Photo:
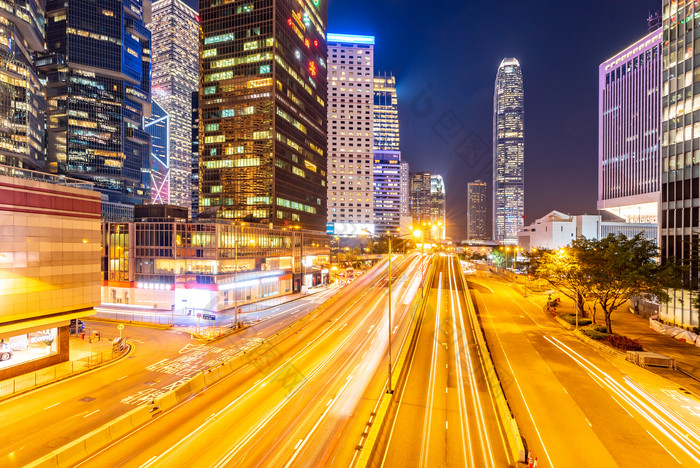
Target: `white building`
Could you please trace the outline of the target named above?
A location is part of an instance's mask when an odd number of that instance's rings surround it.
[[[656,223],[631,223],[616,221],[603,221],[600,215],[570,215],[556,211],[552,211],[529,225],[518,231],[518,246],[527,250],[534,248],[541,249],[555,249],[567,246],[574,240],[580,237],[591,239],[600,239],[606,237],[610,234],[623,234],[630,238],[642,231],[648,239],[656,240]]]
[[[374,87],[374,37],[334,34],[329,33],[327,37],[328,51],[328,216],[329,232],[345,232],[347,225],[374,225],[374,212],[373,207]]]

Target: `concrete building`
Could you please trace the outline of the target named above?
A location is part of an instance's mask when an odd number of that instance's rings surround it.
[[[661,70],[662,28],[651,32],[601,64],[599,68],[599,126],[598,209],[607,211],[630,222],[656,223],[658,218],[658,203],[660,195],[661,133]]]
[[[473,182],[468,183],[467,190],[467,240],[472,241],[478,240],[482,241],[488,239],[487,230],[487,186],[486,182],[478,180]]]
[[[606,237],[610,234],[623,234],[629,238],[641,232],[649,239],[655,239],[656,223],[628,223],[623,220],[617,221],[603,221],[601,215],[571,215],[556,211],[552,211],[529,225],[522,228],[518,233],[518,246],[527,250],[534,248],[541,249],[555,249],[567,246],[574,240],[581,237],[592,239],[600,239]]]
[[[170,158],[170,171],[169,175],[170,201],[162,202],[189,208],[191,203],[191,135],[190,128],[192,103],[191,96],[193,91],[198,90],[199,76],[199,15],[181,0],[157,0],[152,3],[152,21],[147,26],[151,33],[152,55],[152,91],[155,98],[171,119]]]
[[[373,197],[375,234],[381,236],[390,234],[397,235],[400,227],[400,159],[401,155],[400,151],[374,150],[373,177],[374,193]]]
[[[92,315],[94,307],[100,304],[100,194],[91,190],[91,184],[78,180],[0,165],[0,286],[0,358],[0,380],[69,360],[69,320]]]
[[[501,63],[498,69],[495,85],[494,100],[493,133],[493,210],[494,222],[493,235],[495,240],[505,244],[514,244],[517,240],[517,232],[523,226],[524,216],[524,96],[522,71],[519,62],[514,58],[505,58]]]
[[[400,166],[400,202],[401,216],[406,217],[411,216],[410,203],[410,167],[407,161],[402,160]]]
[[[108,222],[103,225],[104,260],[106,281],[102,289],[102,299],[104,303],[137,305],[165,309],[180,313],[185,309],[217,311],[232,309],[236,306],[300,291],[302,286],[313,286],[327,281],[330,250],[329,237],[325,234],[294,229],[270,227],[218,219],[200,219],[188,221],[186,208],[158,206],[136,207],[136,219],[129,222]]]
[[[328,171],[328,223],[341,225],[332,227],[335,233],[341,230],[353,230],[342,225],[361,224],[374,225],[374,182],[373,177],[374,149],[374,37],[337,34],[328,34]],[[374,232],[374,226],[368,230]]]

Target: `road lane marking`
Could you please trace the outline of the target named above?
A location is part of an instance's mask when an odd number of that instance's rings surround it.
[[[48,410],[48,409],[56,406],[60,404],[60,402],[59,402],[57,403],[56,403],[52,405],[45,408],[44,409],[44,410]]]
[[[82,417],[85,418],[86,418],[100,411],[100,409],[98,409],[94,411]]]
[[[683,465],[682,464],[657,438],[647,430],[646,432],[662,447],[663,447],[666,452],[678,463],[681,465]]]
[[[126,376],[121,377],[118,379],[116,380],[118,381],[122,380],[128,377],[128,375],[124,375]]]

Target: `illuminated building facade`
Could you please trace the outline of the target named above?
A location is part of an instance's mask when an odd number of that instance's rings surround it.
[[[328,149],[329,153],[328,224],[374,224],[373,140],[374,132],[374,37],[339,34],[328,34],[328,62],[329,66],[328,83]]]
[[[685,262],[690,268],[684,278],[684,288],[670,292],[671,302],[660,305],[659,314],[661,319],[688,326],[700,326],[696,302],[699,294],[699,283],[700,267],[697,262],[700,225],[700,103],[700,70],[694,58],[699,51],[695,43],[695,37],[700,34],[700,11],[694,2],[682,2],[663,0],[662,18],[663,22],[661,149],[661,200],[659,226],[660,232],[659,239],[662,258]]]
[[[468,183],[467,190],[467,240],[488,240],[487,229],[487,183],[480,180]]]
[[[325,231],[327,212],[327,135],[326,131],[327,67],[326,35],[327,5],[326,1],[294,2],[275,0],[264,2],[223,2],[218,0],[200,0],[200,22],[201,75],[199,101],[200,112],[199,137],[200,163],[199,168],[200,212],[211,211],[216,217],[286,225],[299,225],[305,229]]]
[[[79,180],[7,166],[0,166],[0,283],[0,352],[12,350],[11,359],[0,361],[0,381],[69,360],[69,320],[92,315],[94,306],[100,305],[100,193],[91,190],[91,184]]]
[[[400,224],[401,209],[400,204],[400,162],[401,155],[400,151],[374,150],[373,174],[374,194],[373,198],[375,234],[380,236],[390,234],[397,235]]]
[[[47,153],[57,172],[92,182],[97,190],[108,196],[109,202],[123,207],[120,217],[133,212],[133,206],[149,199],[149,191],[142,183],[142,168],[150,166],[150,136],[143,129],[143,118],[150,115],[151,100],[150,89],[150,33],[144,25],[144,10],[141,0],[102,0],[98,3],[91,0],[47,0],[46,39],[47,55],[37,62],[47,81]]]
[[[398,100],[396,86],[396,80],[394,76],[385,72],[374,77],[374,150],[400,151],[400,139],[398,109]]]
[[[149,200],[151,204],[169,204],[170,196],[170,179],[171,147],[170,142],[172,125],[170,115],[154,100],[152,103],[152,112],[150,117],[144,119],[144,129],[151,137],[151,149],[150,168],[143,168],[144,176],[148,178],[144,183],[150,190],[150,198]]]
[[[44,120],[45,104],[43,88],[35,69],[32,54],[44,52],[44,23],[45,13],[44,2],[39,0],[0,1],[0,164],[33,169],[48,169],[44,154]]]
[[[197,90],[191,94],[191,105],[192,109],[191,118],[191,207],[190,214],[191,218],[197,218],[199,211],[199,106],[198,101],[199,95]]]
[[[192,180],[191,155],[191,132],[190,128],[192,107],[191,97],[193,91],[198,90],[199,74],[199,17],[195,11],[180,0],[157,0],[152,3],[152,22],[147,25],[152,35],[152,88],[154,97],[170,116],[171,122],[170,155],[170,204],[189,208],[191,204]]]
[[[446,230],[446,197],[444,180],[441,175],[423,171],[410,173],[410,187],[411,215],[413,219],[413,225],[425,229],[431,239],[444,239]]]
[[[601,64],[599,68],[599,123],[598,210],[605,210],[632,223],[656,223],[658,218],[658,203],[660,195],[661,131],[661,81],[662,29],[655,30]]]
[[[400,166],[400,213],[402,217],[406,217],[411,216],[410,211],[410,167],[408,161],[401,161]]]
[[[306,286],[314,286],[328,281],[328,270],[323,267],[329,262],[330,249],[329,237],[323,233],[292,229],[270,227],[219,219],[187,221],[187,210],[182,208],[179,217],[174,207],[142,206],[136,208],[137,220],[129,222],[108,222],[103,225],[104,264],[108,270],[104,272],[106,282],[101,290],[103,303],[125,303],[151,307],[155,304],[180,314],[184,309],[215,311],[232,309],[236,306],[284,295],[300,290],[302,282]]]
[[[522,72],[519,62],[513,58],[505,58],[500,64],[495,82],[494,103],[493,134],[493,192],[494,240],[502,243],[513,244],[517,243],[517,231],[523,227],[524,217],[524,97]]]

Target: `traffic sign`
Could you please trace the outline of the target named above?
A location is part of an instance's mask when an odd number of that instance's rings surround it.
[[[197,318],[202,318],[202,314],[201,313],[197,313]]]
[[[124,329],[124,325],[122,324],[118,324],[118,327],[117,325],[118,330],[122,330]]]
[[[214,321],[216,320],[216,316],[214,315],[207,314],[203,314],[202,317],[205,320],[209,320]]]

